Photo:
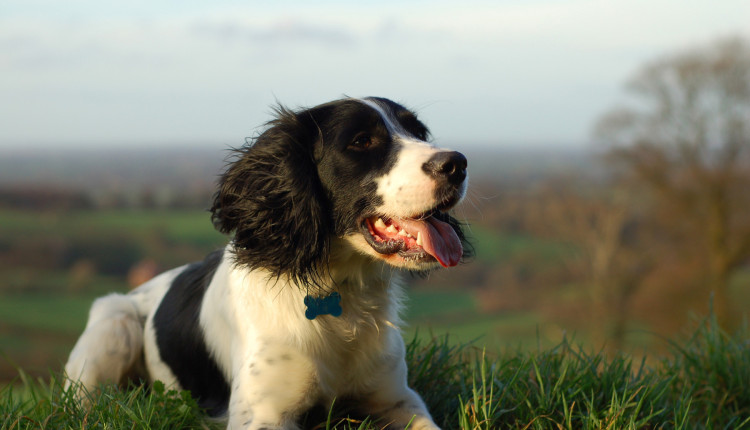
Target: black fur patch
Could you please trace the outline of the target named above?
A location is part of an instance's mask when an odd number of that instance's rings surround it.
[[[235,257],[237,263],[253,268],[265,268],[277,276],[288,274],[300,284],[315,284],[327,259],[332,228],[330,210],[319,180],[313,156],[313,146],[317,138],[313,122],[307,116],[300,116],[280,107],[277,119],[270,123],[270,128],[255,140],[254,144],[234,151],[236,157],[222,177],[212,207],[214,225],[223,233],[234,233]]]
[[[234,151],[235,157],[222,177],[211,209],[216,227],[224,233],[234,233],[237,263],[251,267],[268,269],[275,275],[289,274],[299,285],[315,286],[326,282],[330,238],[358,230],[358,219],[368,210],[382,203],[376,192],[376,185],[372,180],[391,169],[396,160],[397,153],[386,125],[376,110],[357,100],[340,100],[296,112],[281,107],[277,108],[277,118],[268,124],[268,128],[250,144]],[[411,114],[409,126],[420,136],[426,135],[426,128]],[[373,143],[365,149],[352,148],[352,143],[364,135]],[[405,108],[390,102],[395,108],[408,112]]]
[[[218,250],[208,255],[203,262],[191,264],[179,275],[173,281],[154,316],[154,326],[160,357],[170,367],[183,389],[189,390],[197,400],[200,406],[204,408],[213,416],[219,415],[226,410],[230,393],[229,385],[214,359],[210,355],[205,343],[203,331],[199,324],[199,316],[204,294],[223,257],[223,250]]]

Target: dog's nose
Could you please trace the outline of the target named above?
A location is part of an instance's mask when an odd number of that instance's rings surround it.
[[[466,157],[461,153],[454,151],[443,151],[435,154],[426,162],[422,166],[423,171],[438,179],[442,178],[454,185],[458,185],[462,183],[466,177],[467,161]]]

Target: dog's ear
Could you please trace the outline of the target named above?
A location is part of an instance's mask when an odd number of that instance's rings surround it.
[[[325,264],[328,258],[330,236],[332,232],[328,203],[319,180],[314,155],[314,145],[321,135],[309,111],[297,113],[278,106],[276,119],[270,122],[267,129],[251,144],[235,150],[234,158],[221,178],[211,209],[213,223],[219,231],[228,234],[234,233],[235,256],[237,263],[268,270],[275,276],[287,275],[299,283],[305,285],[316,284],[321,273],[327,273]]]

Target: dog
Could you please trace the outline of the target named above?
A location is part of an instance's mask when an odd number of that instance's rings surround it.
[[[404,343],[398,328],[403,299],[399,276],[405,271],[426,272],[436,268],[456,266],[470,251],[461,223],[448,213],[467,194],[467,159],[459,152],[439,149],[430,142],[428,129],[410,109],[385,98],[345,98],[306,109],[292,110],[278,106],[275,117],[253,141],[235,150],[222,176],[210,210],[215,228],[233,237],[227,246],[199,262],[165,272],[127,294],[111,294],[94,301],[85,330],[72,350],[64,371],[80,392],[91,392],[101,383],[119,383],[132,376],[189,391],[211,416],[226,418],[230,429],[297,429],[301,415],[315,406],[330,407],[335,399],[348,399],[365,413],[377,417],[386,428],[438,429],[420,396],[408,387]]]

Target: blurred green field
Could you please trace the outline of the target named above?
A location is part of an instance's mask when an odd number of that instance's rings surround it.
[[[425,339],[448,334],[450,342],[458,344],[472,343],[477,346],[485,348],[491,353],[497,353],[507,349],[521,349],[525,350],[541,347],[550,347],[560,342],[563,332],[551,325],[544,322],[543,316],[534,311],[522,311],[491,313],[481,312],[474,294],[469,291],[419,291],[409,291],[409,298],[405,318],[404,338],[409,339],[416,335]]]
[[[200,259],[208,252],[225,244],[226,238],[214,230],[207,211],[76,211],[60,213],[8,210],[0,210],[0,380],[8,380],[17,375],[16,365],[35,375],[45,374],[48,368],[59,369],[85,324],[89,308],[94,298],[112,291],[128,291],[127,276],[131,268],[143,261],[151,261],[159,271]]]
[[[226,238],[214,230],[207,211],[92,211],[53,213],[0,210],[0,256],[4,257],[0,266],[0,352],[8,359],[0,361],[0,379],[14,376],[13,362],[30,372],[43,374],[48,367],[59,368],[85,323],[89,307],[94,298],[112,291],[127,291],[127,269],[143,260],[153,260],[163,270],[196,260],[226,242]],[[449,332],[457,342],[477,339],[491,349],[515,343],[534,343],[536,334],[536,314],[527,313],[493,316],[479,313],[473,292],[461,289],[450,291],[411,291],[405,335],[409,339],[417,330],[424,336]],[[521,236],[503,237],[480,227],[473,227],[472,234],[477,251],[477,262],[491,262],[521,252],[541,252],[553,257],[560,249]],[[95,271],[82,278],[74,267],[82,261],[90,262]]]
[[[569,245],[556,241],[542,239],[519,233],[501,233],[480,225],[470,225],[469,232],[476,254],[476,261],[489,264],[515,257],[526,255],[531,255],[540,262],[552,262],[560,259],[572,249]]]
[[[45,375],[49,368],[58,370],[85,324],[88,309],[94,298],[113,291],[126,292],[129,287],[126,281],[131,268],[144,261],[151,261],[161,271],[203,258],[205,254],[225,244],[226,238],[214,230],[207,211],[140,211],[132,210],[53,213],[0,210],[0,364],[0,382],[17,376],[16,365],[33,375]],[[425,282],[413,279],[416,288],[408,287],[409,297],[404,333],[407,340],[417,333],[424,337],[449,333],[454,343],[473,341],[491,351],[520,347],[525,349],[555,345],[562,339],[565,332],[536,309],[487,311],[479,305],[475,280],[461,277],[514,259],[532,257],[546,265],[559,260],[569,251],[565,244],[517,234],[501,234],[475,224],[470,228],[477,256],[464,270],[440,271]],[[576,288],[562,289],[555,293],[561,303],[581,300],[581,292]]]
[[[16,329],[31,331],[44,331],[50,334],[68,335],[77,333],[82,329],[93,298],[88,296],[35,295],[3,296],[0,305],[0,313],[3,322]]]
[[[34,375],[45,375],[48,368],[60,369],[77,337],[84,327],[90,305],[99,294],[64,295],[49,294],[11,295],[0,295],[0,352],[6,360],[0,359],[0,381],[10,379],[16,375],[15,365]],[[536,345],[551,346],[560,338],[539,337],[539,316],[532,312],[495,315],[486,315],[479,312],[472,294],[468,292],[421,292],[411,291],[409,299],[404,337],[411,340],[417,332],[423,339],[449,333],[451,342],[462,343],[474,341],[491,352],[498,352],[507,348],[533,349]],[[125,286],[121,285],[118,291],[125,291]]]
[[[10,238],[31,235],[35,236],[50,235],[57,237],[76,239],[89,236],[116,236],[120,234],[126,234],[135,238],[144,238],[156,234],[173,243],[183,243],[198,246],[215,246],[224,242],[226,238],[212,227],[209,211],[157,210],[152,211],[134,210],[78,211],[64,213],[0,210],[0,230],[4,242]]]

